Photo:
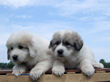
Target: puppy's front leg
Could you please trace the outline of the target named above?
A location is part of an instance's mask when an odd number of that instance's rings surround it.
[[[94,74],[95,70],[90,61],[86,59],[82,61],[81,60],[80,67],[81,71],[86,75],[88,76],[92,76]]]
[[[15,75],[18,76],[25,72],[26,71],[26,67],[20,65],[15,65],[13,68],[13,72],[11,73]]]
[[[47,71],[52,67],[52,62],[49,60],[44,60],[46,61],[42,61],[38,63],[37,64],[31,71],[30,73],[30,77],[34,80],[35,80],[39,79],[42,74]]]
[[[61,61],[58,60],[54,61],[54,62],[53,66],[52,71],[55,75],[60,76],[63,74],[64,74],[65,70],[65,69],[64,65]]]

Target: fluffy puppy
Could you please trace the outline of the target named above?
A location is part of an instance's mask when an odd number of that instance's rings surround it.
[[[15,65],[13,68],[13,72],[12,73],[17,76],[21,75],[21,74],[27,70],[30,70],[30,76],[33,80],[37,80],[42,74],[51,68],[52,64],[52,59],[50,58],[52,58],[50,54],[48,53],[50,52],[48,48],[49,44],[50,43],[46,40],[36,35],[32,35],[31,33],[25,32],[19,32],[12,34],[9,38],[6,45],[8,49],[8,59],[12,61]]]
[[[79,68],[85,75],[89,76],[93,75],[95,71],[94,67],[103,68],[103,65],[102,64],[95,61],[93,54],[88,47],[84,45],[83,41],[79,35],[79,34],[73,31],[69,30],[62,30],[64,31],[59,31],[57,32],[53,35],[53,39],[51,40],[49,48],[53,51],[55,60],[53,66],[52,71],[55,75],[62,76],[60,75],[64,74],[65,70],[65,66],[67,68]]]

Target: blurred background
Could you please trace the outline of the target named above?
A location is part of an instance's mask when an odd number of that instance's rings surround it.
[[[79,33],[83,39],[85,44],[89,46],[92,50],[94,52],[95,58],[98,61],[105,62],[103,63],[110,62],[110,0],[0,0],[0,65],[11,65],[7,63],[9,62],[7,59],[7,50],[5,45],[8,38],[11,34],[18,31],[23,31],[21,30],[27,31],[38,34],[39,35],[49,40],[52,38],[53,33],[59,30],[70,29],[75,31]]]

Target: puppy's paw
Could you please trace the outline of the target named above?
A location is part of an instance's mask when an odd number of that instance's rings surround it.
[[[32,69],[30,73],[30,77],[34,80],[36,80],[40,78],[40,77],[43,73],[43,71],[39,69]]]
[[[13,74],[16,76],[18,76],[25,72],[25,70],[23,69],[14,69],[12,73]]]
[[[96,63],[92,66],[99,68],[104,68],[104,65],[101,63]]]
[[[63,75],[65,71],[64,67],[56,66],[58,67],[54,67],[53,66],[52,71],[55,75],[59,76]]]
[[[94,74],[95,70],[91,65],[90,67],[86,67],[85,69],[85,66],[82,70],[82,72],[86,75],[90,77],[91,76]]]
[[[100,62],[98,67],[100,68],[104,68],[104,65],[101,63]]]

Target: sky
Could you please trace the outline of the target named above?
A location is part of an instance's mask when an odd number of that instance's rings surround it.
[[[0,62],[9,62],[7,59],[7,50],[5,45],[8,38],[12,33],[19,31],[27,31],[38,34],[39,35],[49,40],[50,41],[52,37],[53,34],[57,31],[61,30],[70,29],[75,31],[78,32],[83,39],[85,45],[89,46],[93,52],[95,56],[95,58],[98,62],[101,59],[105,59],[105,61],[110,62],[110,0],[0,0]]]

